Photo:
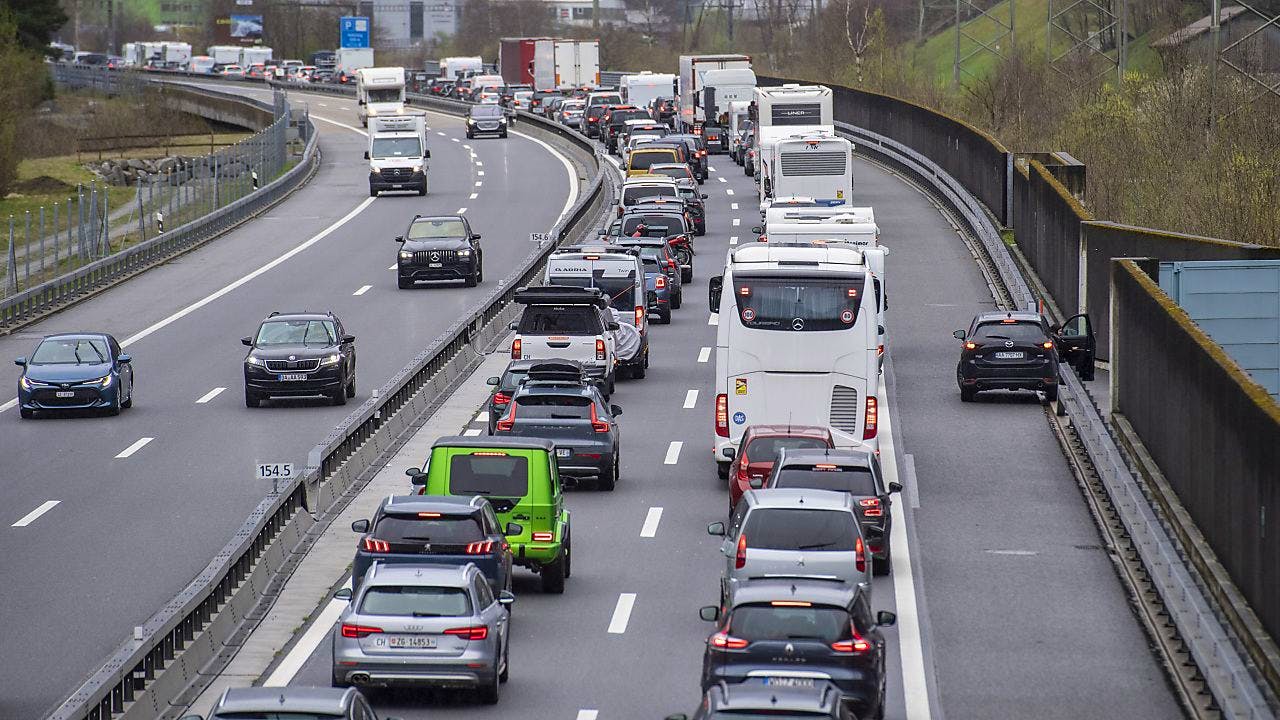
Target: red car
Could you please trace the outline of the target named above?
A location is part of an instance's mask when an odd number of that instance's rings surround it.
[[[783,448],[791,449],[806,448],[834,448],[833,439],[829,428],[817,426],[785,425],[752,425],[747,428],[739,444],[739,448],[730,467],[729,486],[729,513],[731,514],[745,491],[752,489],[751,482],[756,481],[761,488],[771,471],[779,451]]]

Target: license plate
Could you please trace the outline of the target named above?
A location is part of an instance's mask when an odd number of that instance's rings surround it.
[[[438,268],[442,267],[442,263],[430,263],[429,262],[428,267],[434,268]]]
[[[74,391],[56,391],[55,396],[59,398],[71,398],[75,395]]]
[[[1002,351],[995,353],[995,359],[1020,359],[1024,358],[1024,353],[1019,351],[1009,352]]]
[[[304,381],[308,378],[306,374],[280,374],[278,377],[280,381]]]
[[[811,678],[775,677],[766,677],[764,681],[765,685],[777,687],[798,688],[811,688],[815,687],[815,680]]]
[[[388,635],[385,639],[385,647],[396,649],[421,649],[434,648],[436,644],[435,638],[431,637],[415,635]]]
[[[404,186],[401,184],[393,184],[393,189],[400,189]]]
[[[558,457],[570,457],[572,454],[572,450],[569,448],[557,448],[556,452]]]

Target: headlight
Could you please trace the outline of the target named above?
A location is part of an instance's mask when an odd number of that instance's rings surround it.
[[[466,124],[469,124],[467,125],[473,124],[474,120],[470,117],[469,116],[466,120]]]
[[[261,367],[265,367],[265,361],[257,356],[250,355],[245,359],[247,364]]]
[[[367,114],[370,116],[374,116],[378,115],[378,112],[376,108],[374,108],[370,107]]]
[[[422,164],[418,164],[411,167],[411,172],[416,174],[422,171]]]
[[[402,260],[408,261],[413,259],[413,252],[401,250],[399,253],[399,259]]]
[[[506,124],[507,122],[507,118],[505,117],[503,117],[499,119],[500,124]]]
[[[338,353],[334,353],[327,356],[322,359],[320,365],[325,366],[335,365],[339,363],[341,359],[341,355]]]
[[[457,251],[457,257],[468,257],[472,254],[470,249],[462,249]]]
[[[88,384],[104,388],[109,387],[112,382],[112,377],[109,373],[107,376],[90,381]]]
[[[34,383],[24,376],[20,378],[20,385],[22,389],[26,390],[30,390],[34,387],[35,383]]]
[[[381,170],[379,167],[375,166],[371,166],[370,170],[373,174],[374,173],[380,174]]]

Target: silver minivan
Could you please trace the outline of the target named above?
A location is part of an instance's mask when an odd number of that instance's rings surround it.
[[[751,580],[771,578],[809,578],[848,584],[870,583],[873,559],[862,533],[852,497],[846,493],[811,489],[766,489],[745,491],[728,524],[713,521],[707,528],[708,534],[725,537],[720,549],[726,558],[726,569],[722,578],[721,595],[722,604],[729,602],[738,586]]]

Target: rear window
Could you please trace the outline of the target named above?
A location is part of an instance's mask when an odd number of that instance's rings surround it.
[[[981,340],[1010,340],[1037,343],[1046,341],[1047,339],[1040,324],[1033,322],[1020,322],[1011,323],[986,323],[979,325],[974,334],[974,339]]]
[[[522,334],[545,335],[596,335],[602,332],[599,314],[593,306],[526,306],[517,331]]]
[[[869,468],[845,467],[824,467],[820,465],[804,465],[796,466],[788,465],[779,472],[773,487],[784,488],[808,488],[850,493],[857,496],[873,496],[878,495],[873,476]]]
[[[446,516],[437,518],[421,518],[416,515],[386,515],[379,519],[373,533],[374,537],[392,543],[428,543],[463,544],[483,540],[485,536],[482,529],[479,516],[473,515]]]
[[[522,456],[494,453],[455,454],[451,457],[449,472],[450,493],[454,495],[480,495],[500,497],[524,497],[528,492],[528,459]]]
[[[649,116],[646,110],[621,110],[612,113],[610,123],[613,125],[623,125],[626,120],[648,118]]]
[[[734,636],[753,641],[818,640],[827,644],[851,637],[851,620],[847,609],[828,606],[802,607],[786,606],[774,606],[770,604],[751,604],[740,606],[733,610],[729,624],[729,632]]]
[[[856,521],[851,513],[841,510],[816,510],[781,508],[760,508],[752,511],[748,516],[744,530],[749,548],[777,550],[800,550],[853,551],[858,533]]]
[[[467,594],[462,588],[440,587],[418,587],[373,586],[368,589],[362,599],[359,610],[361,614],[408,617],[451,617],[471,615],[471,603]]]
[[[635,233],[642,224],[649,230],[653,230],[666,227],[664,234],[677,234],[686,230],[683,215],[666,216],[662,215],[629,215],[623,220],[622,233],[628,235]],[[652,233],[645,233],[651,236],[659,236]]]
[[[676,150],[661,150],[647,151],[638,151],[631,154],[629,164],[629,169],[648,169],[652,164],[669,163],[677,160]]]
[[[735,278],[734,292],[742,325],[752,329],[794,331],[829,331],[850,329],[856,323],[865,282],[865,274],[852,274],[845,277],[804,277],[753,276],[739,273]]]
[[[658,185],[656,186],[633,186],[624,188],[622,202],[624,206],[631,205],[644,198],[653,197],[668,197],[673,198],[677,196],[677,191],[675,185]]]
[[[771,436],[761,436],[752,439],[743,450],[748,462],[774,462],[781,449],[820,449],[829,447],[824,439],[805,437]]]
[[[582,420],[590,419],[593,401],[587,397],[564,395],[532,395],[516,399],[517,410],[516,415],[518,419]]]

